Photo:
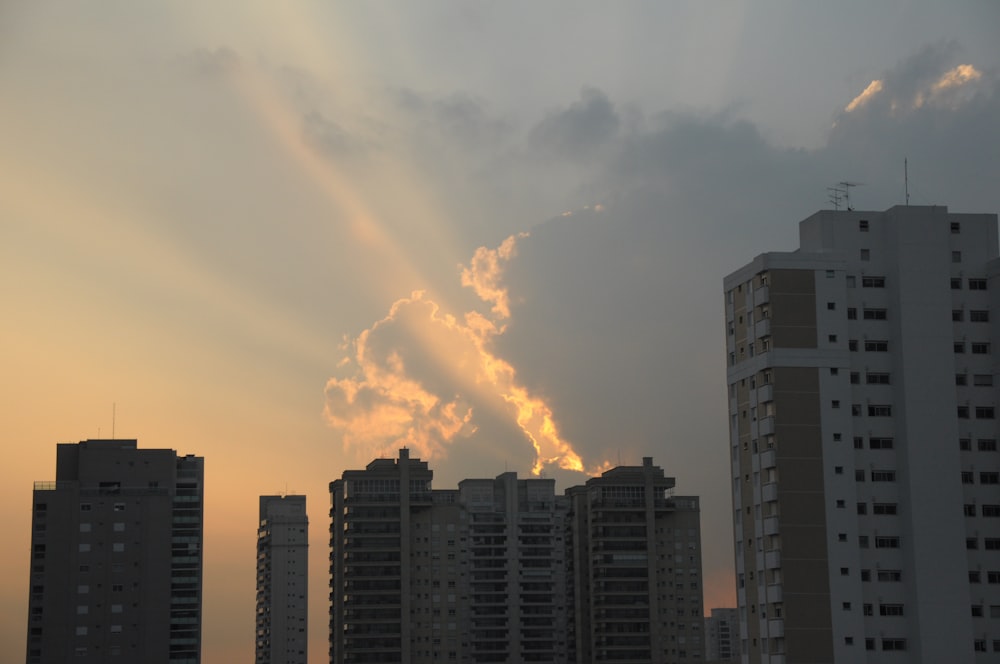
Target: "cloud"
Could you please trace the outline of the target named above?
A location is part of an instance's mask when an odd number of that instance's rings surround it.
[[[340,365],[343,375],[327,381],[325,415],[328,424],[340,433],[345,448],[384,455],[405,444],[425,459],[437,459],[447,456],[449,445],[479,435],[530,443],[535,455],[530,470],[537,475],[548,466],[581,472],[585,465],[571,443],[561,437],[553,411],[544,400],[519,383],[513,366],[492,351],[495,339],[504,332],[503,322],[510,314],[508,298],[500,278],[505,265],[516,255],[516,243],[528,235],[511,236],[496,249],[479,248],[461,274],[462,284],[473,289],[482,301],[491,306],[489,316],[472,309],[460,318],[444,312],[420,291],[394,303],[387,316],[343,346],[348,353]],[[481,431],[480,422],[501,423]]]
[[[620,126],[620,119],[611,101],[603,91],[593,88],[583,88],[580,93],[580,99],[564,109],[551,114],[538,124],[530,133],[531,142],[552,153],[569,157],[578,157],[592,152],[613,138]]]

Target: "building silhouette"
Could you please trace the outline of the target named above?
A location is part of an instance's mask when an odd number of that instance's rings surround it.
[[[1000,493],[996,378],[1000,289],[996,214],[955,214],[942,207],[897,206],[885,211],[821,211],[800,222],[798,251],[763,254],[724,279],[735,552],[743,662],[892,662],[992,661],[1000,650]]]
[[[339,663],[372,662],[686,662],[703,660],[701,570],[697,497],[673,498],[673,480],[647,458],[641,467],[619,467],[557,497],[553,479],[518,479],[515,473],[504,473],[493,479],[465,479],[456,490],[432,489],[432,470],[402,448],[397,459],[375,459],[363,470],[350,470],[331,484],[331,575],[330,660]]]
[[[129,662],[189,664],[200,662],[201,640],[203,458],[191,455],[180,457],[171,449],[137,449],[137,441],[114,439],[57,445],[56,481],[34,483],[29,606],[26,662],[33,664],[56,662]]]
[[[308,521],[305,496],[291,495],[266,495],[259,498],[259,524],[257,534],[257,584],[256,605],[255,664],[305,664],[307,660],[308,638]]]

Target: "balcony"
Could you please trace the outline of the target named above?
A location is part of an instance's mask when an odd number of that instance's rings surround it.
[[[754,290],[753,295],[753,303],[758,306],[765,303],[769,302],[769,286],[765,285]]]
[[[773,468],[776,467],[776,453],[774,449],[768,449],[760,453],[760,465],[761,469]]]
[[[768,621],[768,636],[771,638],[784,637],[784,627],[782,619],[773,619]]]
[[[771,482],[773,483],[763,484],[761,491],[761,497],[763,502],[776,501],[778,498],[778,484]]]
[[[754,328],[754,338],[757,339],[770,335],[770,319],[766,318],[755,323]]]
[[[762,436],[772,434],[774,433],[774,417],[772,416],[759,418],[757,426],[757,430],[758,436]]]
[[[765,535],[774,535],[779,534],[780,530],[779,525],[779,521],[777,517],[768,517],[763,520],[763,529]]]
[[[773,584],[767,586],[766,595],[766,601],[769,603],[783,602],[782,584]]]
[[[766,569],[773,569],[780,568],[781,562],[780,550],[772,550],[765,552],[764,559]]]

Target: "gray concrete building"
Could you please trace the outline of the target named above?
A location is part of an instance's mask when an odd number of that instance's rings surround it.
[[[257,575],[255,653],[255,664],[305,664],[307,660],[308,638],[308,520],[305,495],[266,495],[259,498],[259,522],[257,534]]]
[[[137,449],[137,441],[114,439],[57,445],[56,481],[34,483],[26,661],[30,664],[65,662],[129,662],[189,664],[200,662],[201,645],[203,457],[179,456],[170,449]]]
[[[703,609],[699,499],[694,496],[673,496],[675,481],[645,456],[642,466],[619,466],[566,491],[570,502],[570,561],[568,571],[573,607],[570,632],[573,640],[571,661],[587,664],[594,662],[616,662],[621,664],[702,662],[704,658]]]
[[[706,654],[706,664],[710,664],[726,662],[736,662],[740,660],[740,640],[738,610],[734,608],[711,608],[710,616],[705,618]]]
[[[432,470],[402,449],[398,459],[377,459],[362,471],[348,471],[331,484],[331,662],[636,662],[689,662],[703,660],[700,544],[697,499],[670,496],[674,481],[649,461],[642,467],[620,467],[558,497],[553,479],[519,479],[515,473],[504,473],[492,479],[465,479],[456,490],[431,490]]]
[[[991,662],[1000,652],[1000,478],[997,366],[1000,271],[996,214],[956,214],[941,206],[897,206],[885,211],[821,211],[799,223],[800,247],[796,252],[765,253],[724,279],[734,534],[742,656],[744,662]]]

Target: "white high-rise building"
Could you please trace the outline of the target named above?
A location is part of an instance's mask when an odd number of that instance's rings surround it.
[[[705,659],[707,664],[712,664],[718,662],[734,662],[740,660],[740,646],[738,610],[733,608],[711,608],[710,616],[705,618],[705,630],[706,650]]]
[[[821,211],[801,222],[799,251],[763,254],[725,279],[727,371],[737,584],[743,662],[894,662],[993,661],[1000,652],[1000,470],[997,363],[1000,299],[997,215],[949,213],[946,207],[896,207],[883,212]]]
[[[255,657],[256,664],[303,664],[307,663],[308,609],[308,521],[305,496],[294,495],[282,496],[260,496],[257,550],[257,579]]]

